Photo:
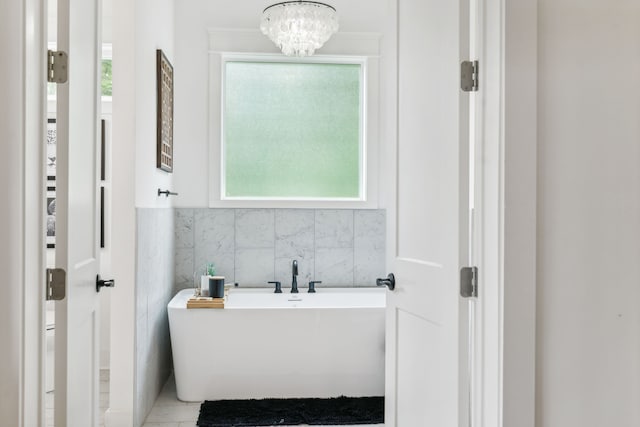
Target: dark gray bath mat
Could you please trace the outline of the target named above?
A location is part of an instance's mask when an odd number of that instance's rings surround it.
[[[384,397],[340,397],[325,399],[312,398],[302,399],[221,400],[215,401],[205,401],[201,406],[200,413],[197,423],[198,427],[231,427],[297,425],[303,424],[312,425],[343,425],[380,424],[384,423]]]

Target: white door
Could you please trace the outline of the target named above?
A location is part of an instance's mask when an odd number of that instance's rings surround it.
[[[98,222],[98,149],[99,115],[98,92],[100,25],[99,0],[58,0],[58,50],[69,52],[68,82],[57,86],[57,154],[56,266],[67,271],[67,292],[65,300],[56,303],[55,381],[55,426],[60,427],[88,427],[97,425],[99,401],[98,358],[98,294],[96,290],[96,279],[99,267]]]
[[[459,270],[468,258],[468,95],[460,91],[460,61],[467,52],[468,40],[468,7],[464,0],[398,0],[398,107],[397,192],[396,221],[392,270],[395,274],[396,288],[387,295],[386,427],[458,427],[467,425],[466,334],[467,314],[465,301],[459,297]]]

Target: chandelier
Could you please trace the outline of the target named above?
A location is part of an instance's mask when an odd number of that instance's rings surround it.
[[[313,55],[315,50],[321,47],[338,29],[338,20],[335,8],[327,4],[310,1],[287,1],[280,3],[274,4],[264,9],[261,20],[260,29],[266,35],[278,46],[285,55],[302,57]]]

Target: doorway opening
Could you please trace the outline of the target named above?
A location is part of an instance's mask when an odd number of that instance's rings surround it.
[[[110,214],[111,198],[111,166],[112,68],[111,20],[107,18],[112,14],[110,0],[103,0],[102,5],[102,37],[100,91],[100,138],[96,141],[99,160],[99,174],[96,178],[99,182],[100,215],[99,272],[102,277],[108,277],[111,273],[110,231],[108,219]],[[47,126],[45,131],[46,141],[46,166],[45,221],[46,227],[45,248],[45,268],[56,268],[56,217],[58,141],[57,104],[57,96],[58,88],[56,83],[47,83],[46,108]],[[56,301],[45,301],[44,371],[45,417],[45,426],[51,427],[55,426],[56,364]],[[110,292],[106,291],[99,294],[100,315],[99,344],[99,420],[101,427],[104,423],[104,412],[109,407],[110,323]],[[47,27],[47,50],[58,51],[58,0],[46,0]]]

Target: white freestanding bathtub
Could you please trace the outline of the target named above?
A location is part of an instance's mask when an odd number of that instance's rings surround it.
[[[230,292],[224,309],[186,309],[186,302],[193,294],[193,289],[182,290],[167,304],[178,400],[195,401],[222,399],[305,397],[369,396],[384,396],[385,292],[383,288],[317,288],[317,294],[306,293],[306,288],[301,288],[299,294],[291,294],[288,288],[279,295],[268,289],[243,289],[234,288]]]

